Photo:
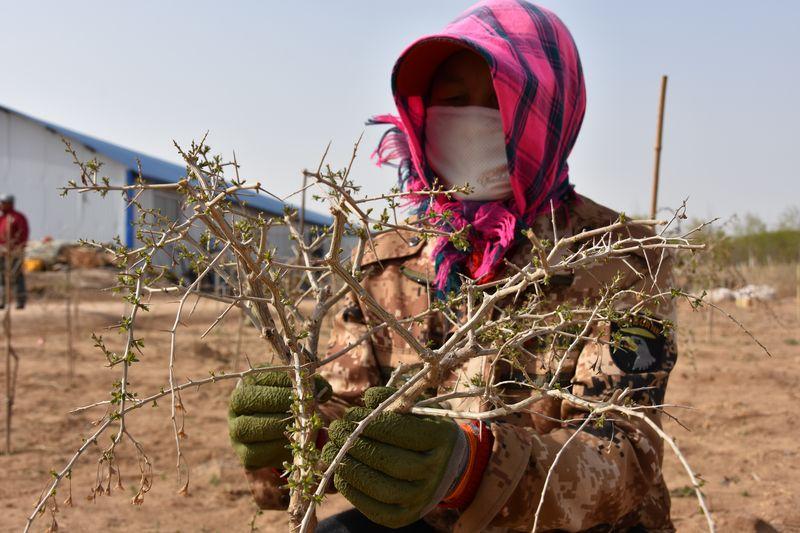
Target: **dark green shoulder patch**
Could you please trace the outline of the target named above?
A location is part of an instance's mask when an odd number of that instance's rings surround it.
[[[405,266],[401,266],[400,269],[401,274],[410,279],[422,285],[429,286],[432,284],[433,280],[427,276],[423,273],[412,269]]]

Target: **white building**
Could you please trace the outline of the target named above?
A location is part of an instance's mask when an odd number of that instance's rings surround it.
[[[104,199],[96,194],[70,194],[63,198],[58,191],[70,180],[78,180],[79,172],[61,138],[68,139],[82,161],[96,158],[102,163],[101,174],[108,177],[113,185],[132,184],[138,175],[138,160],[144,179],[154,183],[174,183],[186,175],[184,167],[121,147],[117,145],[52,124],[0,106],[0,193],[14,194],[16,201],[16,208],[27,216],[33,240],[48,236],[58,240],[75,241],[82,239],[110,242],[117,236],[130,248],[136,244],[135,230],[130,223],[135,219],[134,208],[128,208],[122,194],[108,194]],[[163,214],[176,218],[182,215],[178,197],[174,192],[147,190],[138,199],[143,208],[159,208]],[[249,194],[244,201],[248,208],[271,215],[282,216],[285,204],[263,195]],[[275,227],[270,232],[270,244],[278,249],[279,255],[288,256],[291,248],[285,227]],[[307,210],[306,221],[308,226],[330,224],[332,218]]]

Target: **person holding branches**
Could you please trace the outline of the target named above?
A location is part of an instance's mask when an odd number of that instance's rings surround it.
[[[429,291],[443,299],[458,291],[465,278],[482,284],[508,275],[512,267],[530,263],[535,253],[525,233],[552,237],[554,219],[559,238],[610,225],[621,215],[574,192],[566,162],[580,131],[587,99],[577,46],[563,22],[552,12],[522,0],[488,0],[472,6],[440,32],[417,40],[401,54],[393,69],[391,83],[398,114],[375,117],[372,122],[392,125],[376,151],[379,164],[395,160],[402,184],[421,215],[448,215],[447,228],[465,233],[466,247],[445,237],[425,239],[400,231],[378,235],[362,260],[363,288],[396,317],[413,317],[429,309]],[[336,470],[333,485],[355,508],[320,522],[317,531],[531,531],[549,468],[563,447],[562,457],[553,470],[538,518],[539,531],[672,531],[669,495],[662,476],[663,443],[656,432],[639,418],[610,417],[583,425],[588,413],[578,405],[545,395],[525,410],[484,422],[384,412],[368,425]],[[513,386],[527,378],[535,387],[554,383],[578,397],[605,402],[627,388],[635,405],[653,407],[662,404],[669,374],[675,363],[674,302],[658,294],[671,280],[670,259],[643,250],[553,278],[541,300],[551,309],[598,300],[606,286],[652,296],[632,318],[599,321],[574,349],[553,358],[551,345],[532,344],[523,368],[478,357],[470,360],[448,384],[480,382],[493,372],[494,382],[509,384],[504,391],[507,404],[537,393],[532,387]],[[280,470],[291,457],[285,432],[290,420],[291,382],[286,373],[266,372],[242,382],[230,399],[229,432],[259,505],[274,509],[287,505]],[[321,409],[329,424],[322,459],[330,462],[358,423],[396,389],[383,386],[398,366],[418,362],[417,355],[399,334],[384,327],[343,356],[320,369],[319,390],[332,389]],[[336,315],[329,353],[340,351],[381,322],[354,293]],[[435,312],[409,328],[426,345],[441,346],[452,326]],[[478,412],[493,408],[474,396],[456,404],[455,410]],[[640,238],[652,234],[649,228],[635,226],[624,229]],[[461,192],[412,195],[441,186]],[[619,316],[640,301],[630,300],[621,304]],[[647,409],[647,417],[659,423],[658,409]],[[660,265],[655,275],[649,267],[654,261]]]

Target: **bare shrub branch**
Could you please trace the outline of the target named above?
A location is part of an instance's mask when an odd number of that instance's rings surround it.
[[[246,371],[213,373],[210,377],[178,383],[175,378],[176,347],[185,305],[193,295],[226,303],[226,307],[201,334],[201,339],[239,310],[263,341],[263,352],[280,363],[270,369],[288,371],[295,390],[289,434],[293,456],[285,474],[290,485],[290,523],[293,531],[312,531],[316,524],[315,510],[343,457],[369,422],[386,409],[431,416],[487,420],[529,410],[542,397],[561,399],[586,413],[570,423],[576,430],[558,453],[550,467],[532,526],[536,530],[549,479],[566,446],[587,426],[608,412],[644,421],[667,443],[686,469],[711,530],[715,529],[698,480],[674,440],[650,417],[665,407],[632,404],[629,391],[618,391],[607,401],[582,398],[558,386],[558,377],[570,354],[585,342],[613,345],[620,340],[600,338],[597,326],[639,313],[667,329],[675,326],[645,312],[658,301],[682,299],[695,307],[706,305],[702,297],[661,283],[662,264],[670,254],[695,253],[704,247],[690,239],[697,230],[675,231],[674,219],[684,216],[685,205],[668,221],[622,217],[605,226],[571,234],[558,227],[554,211],[544,234],[527,233],[530,254],[523,263],[507,262],[505,274],[485,284],[465,279],[460,292],[438,300],[431,296],[427,310],[413,317],[397,316],[364,288],[361,264],[367,252],[375,253],[376,236],[389,232],[429,239],[444,235],[453,240],[464,236],[429,216],[398,218],[396,206],[410,194],[398,190],[371,197],[361,195],[350,174],[358,143],[346,168],[335,170],[322,159],[316,171],[304,171],[307,183],[293,195],[311,193],[326,202],[333,220],[328,226],[312,226],[289,207],[280,215],[270,217],[247,206],[254,193],[269,193],[258,183],[247,183],[239,176],[237,159],[227,162],[212,153],[204,139],[185,148],[175,145],[186,163],[186,177],[171,185],[152,184],[140,175],[133,185],[116,185],[102,175],[99,164],[81,161],[68,145],[79,170],[79,179],[65,186],[64,194],[122,194],[138,211],[136,247],[93,245],[115,253],[121,269],[117,289],[132,307],[119,326],[127,338],[121,355],[109,349],[100,335],[94,341],[112,367],[120,364],[120,377],[110,397],[73,410],[106,409],[96,429],[54,476],[27,521],[26,532],[91,445],[106,431],[116,431],[112,445],[101,453],[95,495],[111,493],[111,476],[121,477],[114,461],[115,447],[127,436],[140,460],[141,482],[133,503],[141,504],[151,484],[150,463],[142,444],[127,431],[126,415],[169,394],[180,493],[189,491],[189,471],[181,448],[184,432],[182,391],[265,371],[249,362]],[[421,364],[397,368],[391,379],[400,388],[357,426],[332,462],[323,469],[314,443],[321,423],[313,387],[313,375],[379,333],[390,331],[404,340]],[[144,342],[134,334],[137,315],[149,308],[142,295],[170,294],[178,298],[178,308],[169,331],[170,348],[168,354],[149,354],[163,359],[169,377],[163,389],[140,398],[130,387],[130,377]],[[552,307],[544,297],[553,278],[614,261],[635,272],[638,285],[625,286],[618,277],[603,282],[595,299]],[[326,315],[350,293],[374,317],[363,333],[332,353],[319,352]],[[184,214],[176,221],[142,205],[144,194],[153,190],[170,190],[179,198]],[[414,336],[411,325],[433,315],[442,315],[452,329],[438,347]],[[461,388],[443,386],[469,360],[481,357],[492,363],[488,379],[465,383],[474,376],[459,376]],[[269,231],[285,228],[295,249],[291,257],[279,254]],[[540,359],[554,373],[538,385],[527,373],[525,363]],[[478,398],[488,407],[482,412],[452,410],[445,402]],[[511,385],[530,391],[528,398],[506,404],[501,391]],[[224,294],[202,292],[202,280],[212,275],[224,281]],[[521,369],[521,377],[509,381],[494,370],[502,363]],[[460,191],[435,187],[412,194],[431,197]],[[646,272],[640,272],[630,262],[634,254],[647,260]],[[191,283],[176,278],[174,273],[182,269],[195,273]],[[437,398],[423,399],[424,390],[438,389]]]

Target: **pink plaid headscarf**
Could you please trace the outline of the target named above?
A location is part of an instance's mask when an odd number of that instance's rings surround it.
[[[454,213],[446,227],[455,232],[470,224],[468,236],[470,250],[459,250],[445,237],[439,238],[434,249],[436,268],[435,287],[442,293],[457,289],[460,283],[459,273],[480,281],[489,280],[496,274],[506,253],[519,235],[539,215],[550,210],[551,202],[556,209],[574,195],[568,177],[567,158],[575,142],[584,116],[586,99],[583,74],[577,48],[566,26],[551,12],[522,0],[486,0],[470,8],[439,33],[421,38],[406,49],[395,64],[392,77],[392,89],[399,116],[385,115],[373,117],[371,123],[393,124],[393,128],[385,134],[374,154],[378,164],[397,161],[402,185],[410,192],[430,189],[433,175],[425,159],[424,147],[425,100],[430,77],[438,64],[455,51],[467,48],[484,58],[489,66],[503,123],[513,196],[503,201],[473,202],[446,198],[443,194],[428,202],[428,195],[410,196],[422,212],[435,215],[448,211]]]

